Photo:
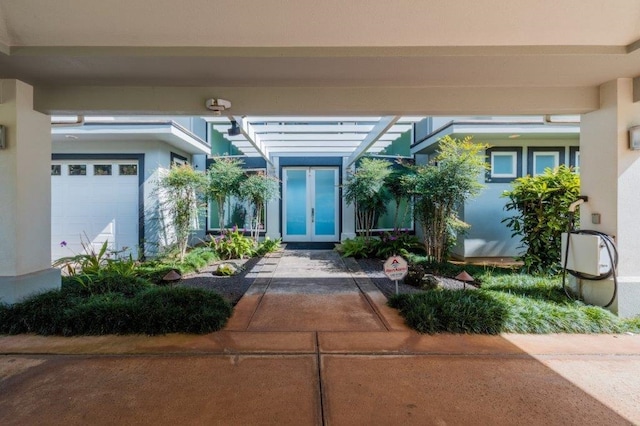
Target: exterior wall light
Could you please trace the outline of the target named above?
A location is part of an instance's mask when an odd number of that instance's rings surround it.
[[[629,128],[629,148],[632,150],[640,150],[640,125],[636,126],[634,126]]]
[[[5,149],[6,147],[7,142],[6,141],[6,126],[0,125],[0,149]]]

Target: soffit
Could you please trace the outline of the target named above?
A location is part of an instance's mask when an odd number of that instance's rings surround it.
[[[239,0],[192,0],[187,3],[164,0],[147,1],[139,0],[13,0],[0,2],[0,78],[16,78],[35,86],[36,108],[47,113],[133,113],[202,114],[204,99],[215,96],[226,97],[234,103],[233,114],[292,114],[299,106],[300,114],[409,114],[581,113],[597,108],[596,86],[615,78],[640,76],[640,3],[636,0],[539,0],[535,1],[469,0],[401,0],[392,3],[380,0],[325,1]],[[189,91],[178,98],[172,88]]]
[[[627,45],[640,38],[640,3],[635,0],[540,0],[533,1],[469,0],[399,0],[391,3],[387,0],[326,0],[319,2],[312,0],[283,1],[279,0],[192,0],[183,3],[172,0],[29,0],[10,1],[0,4],[0,42],[9,46],[313,46],[480,46]]]

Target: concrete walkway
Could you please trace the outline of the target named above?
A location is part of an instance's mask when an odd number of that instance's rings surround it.
[[[0,336],[0,425],[172,424],[192,425],[323,425],[432,425],[601,425],[640,424],[640,337],[623,335],[514,335],[492,336],[454,335],[422,336],[404,328],[396,313],[385,306],[381,296],[351,262],[344,262],[329,252],[296,251],[264,259],[255,284],[239,304],[226,330],[207,335],[63,337]]]
[[[235,313],[225,329],[235,331],[394,331],[408,330],[398,312],[386,306],[386,299],[359,268],[354,259],[343,259],[333,250],[293,250],[274,254],[266,258],[254,283],[236,306]]]

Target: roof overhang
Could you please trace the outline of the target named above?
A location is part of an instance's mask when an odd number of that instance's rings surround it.
[[[82,125],[77,126],[53,126],[52,131],[53,141],[75,140],[82,141],[99,141],[103,142],[114,141],[161,141],[169,145],[189,154],[210,154],[211,148],[207,142],[176,123],[171,121],[148,122],[144,123],[136,122],[86,122]]]
[[[461,138],[468,136],[474,136],[476,142],[484,142],[484,140],[512,140],[514,144],[520,144],[523,140],[538,139],[578,139],[580,132],[580,123],[513,122],[479,121],[452,121],[432,132],[424,138],[414,143],[411,147],[411,154],[431,153],[436,149],[439,140],[446,136]]]

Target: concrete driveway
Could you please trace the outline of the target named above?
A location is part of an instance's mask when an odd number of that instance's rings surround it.
[[[226,330],[208,335],[49,337],[26,335],[0,337],[0,425],[121,425],[125,424],[236,425],[393,425],[397,424],[436,425],[597,425],[640,424],[640,337],[627,335],[513,335],[491,336],[457,335],[420,335],[406,328],[395,312],[384,305],[384,299],[353,266],[327,253],[284,252],[265,264],[254,286],[238,305]]]

